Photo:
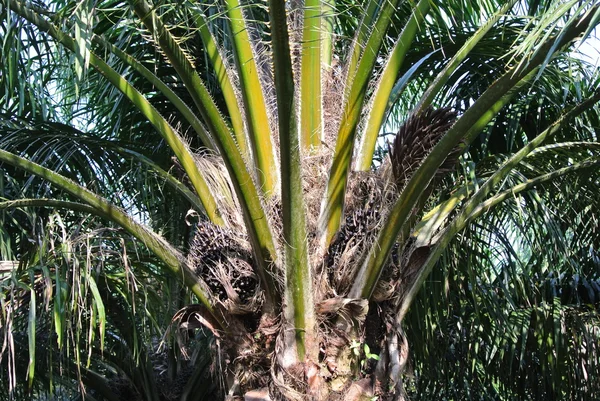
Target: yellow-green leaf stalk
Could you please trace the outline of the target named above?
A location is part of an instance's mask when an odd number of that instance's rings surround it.
[[[494,172],[492,176],[483,183],[463,208],[464,215],[470,215],[474,209],[478,206],[493,189],[497,185],[504,180],[507,175],[527,156],[551,136],[568,125],[572,118],[586,111],[600,101],[600,89],[594,95],[578,105],[565,114],[537,136],[531,140],[523,147],[506,161],[501,167]]]
[[[461,212],[447,229],[441,235],[440,239],[432,249],[412,283],[410,288],[404,295],[398,307],[395,317],[396,322],[401,322],[405,316],[411,304],[426,278],[433,268],[443,251],[454,237],[458,233],[470,223],[492,208],[522,192],[529,190],[542,183],[561,178],[568,174],[600,165],[600,160],[593,159],[574,164],[528,180],[525,182],[514,186],[494,196],[479,204],[468,213]]]
[[[250,142],[254,157],[257,177],[263,193],[273,195],[278,181],[276,177],[278,173],[273,145],[273,140],[264,93],[259,77],[259,73],[257,68],[245,18],[244,18],[241,6],[238,0],[226,0],[228,19],[231,28],[234,47],[233,51],[239,77]]]
[[[238,100],[232,85],[227,68],[222,58],[218,47],[208,26],[208,22],[204,14],[199,10],[194,10],[196,21],[206,54],[212,65],[223,95],[229,114],[233,131],[238,145],[242,154],[246,159],[250,157],[244,123]]]
[[[212,139],[198,118],[185,102],[169,87],[158,77],[135,58],[120,49],[100,36],[94,35],[93,42],[103,47],[108,51],[115,55],[145,78],[174,105],[194,130],[206,148],[211,150],[215,150]]]
[[[224,221],[218,212],[216,202],[207,184],[199,170],[187,145],[164,118],[150,103],[145,97],[124,78],[113,69],[103,60],[92,52],[90,52],[89,61],[92,66],[106,78],[110,83],[127,97],[149,121],[162,136],[180,162],[202,202],[208,218],[216,224],[223,225]],[[70,51],[76,50],[74,40],[55,26],[25,7],[19,1],[11,1],[10,5],[12,10],[37,26],[40,30],[45,31]]]
[[[132,0],[133,9],[145,25],[157,39],[158,44],[181,78],[190,94],[217,146],[224,161],[240,204],[248,232],[248,236],[254,252],[258,266],[257,271],[267,299],[265,305],[274,306],[276,298],[276,285],[274,279],[276,272],[274,271],[277,254],[274,239],[257,188],[234,138],[207,89],[177,42],[147,2],[143,0]]]
[[[36,351],[36,298],[37,296],[34,287],[34,278],[31,272],[30,282],[31,280],[31,287],[29,288],[30,296],[28,322],[28,326],[27,330],[28,334],[28,341],[29,359],[27,369],[28,385],[30,390],[32,388],[35,375]]]
[[[396,201],[375,242],[366,255],[365,260],[357,275],[350,293],[350,297],[361,298],[370,298],[399,232],[438,168],[457,145],[462,141],[466,144],[470,143],[479,131],[489,123],[507,100],[524,82],[528,82],[538,68],[545,60],[550,49],[559,49],[572,41],[587,28],[591,22],[591,14],[586,14],[575,24],[571,24],[558,38],[551,38],[541,45],[536,54],[529,61],[511,69],[490,86],[450,129],[432,150],[428,156],[413,175]]]
[[[465,43],[436,77],[422,96],[414,111],[416,113],[420,113],[431,104],[436,96],[460,64],[468,55],[473,49],[485,36],[498,20],[504,16],[512,7],[516,2],[516,0],[511,0],[486,21]]]
[[[176,276],[180,277],[212,315],[215,320],[222,328],[226,327],[219,315],[215,311],[197,277],[195,273],[187,264],[184,257],[163,238],[146,227],[130,218],[126,213],[103,198],[95,194],[71,180],[55,172],[12,153],[0,149],[0,161],[9,164],[39,177],[67,192],[82,201],[86,205],[78,205],[72,202],[52,200],[27,200],[7,202],[3,207],[14,206],[25,206],[29,205],[36,206],[46,205],[60,207],[64,207],[92,212],[120,226],[139,240],[164,263],[166,268]]]
[[[401,68],[407,52],[409,49],[419,28],[423,26],[422,22],[431,8],[431,4],[429,0],[421,0],[416,6],[389,56],[378,82],[367,118],[366,126],[360,144],[357,157],[357,170],[362,171],[368,171],[370,168],[373,154],[375,150],[378,135],[381,128],[390,97],[393,88]]]
[[[290,357],[285,363],[304,362],[306,357],[316,362],[318,355],[318,342],[316,338],[316,325],[312,287],[312,281],[308,256],[307,232],[305,219],[306,213],[303,196],[300,147],[300,140],[296,119],[293,72],[291,61],[289,43],[289,35],[287,26],[284,0],[269,0],[269,13],[271,23],[274,67],[278,113],[281,162],[281,182],[283,225],[285,247],[284,316],[287,324],[292,324],[293,336],[285,335],[286,351],[295,350],[295,357]]]
[[[351,83],[349,94],[344,100],[342,120],[339,128],[333,160],[318,222],[319,238],[321,251],[328,246],[340,227],[344,205],[347,179],[351,163],[357,126],[359,121],[366,93],[368,81],[372,75],[378,52],[381,46],[395,9],[398,0],[392,0],[384,2],[371,34],[366,44],[365,49],[356,70],[356,74]]]
[[[322,17],[321,0],[305,0],[304,7],[303,30],[301,48],[301,61],[300,94],[301,98],[300,109],[300,127],[303,150],[317,149],[321,142],[323,134],[321,60],[321,23]]]
[[[368,0],[364,15],[358,28],[354,39],[346,67],[345,75],[344,90],[345,96],[349,95],[349,92],[352,86],[352,83],[362,52],[366,45],[370,33],[373,28],[372,23],[377,17],[379,10],[379,0]],[[394,7],[398,3],[394,2]]]
[[[584,112],[595,105],[600,99],[600,90],[595,95],[576,106],[541,133],[516,153],[508,160],[488,179],[481,185],[468,201],[463,210],[468,215],[472,213],[492,190],[494,186],[498,185],[510,172],[515,167],[526,157],[535,151],[540,149],[540,145],[544,142],[552,135],[566,126],[572,118]],[[458,190],[446,201],[439,205],[424,216],[420,223],[415,226],[412,236],[415,238],[417,246],[425,246],[446,220],[450,214],[467,195],[474,188],[474,184],[468,184]],[[562,144],[556,144],[552,147],[560,146]]]
[[[180,193],[190,204],[193,208],[199,211],[204,211],[204,209],[200,198],[185,185],[171,174],[160,167],[159,165],[140,153],[119,146],[115,148],[120,153],[129,155],[148,166],[149,168],[167,184]]]
[[[322,67],[327,70],[331,67],[332,63],[333,49],[334,35],[336,4],[335,0],[323,0],[321,4],[322,15],[321,22],[321,57]]]
[[[406,226],[407,220],[411,215],[410,211],[415,206],[423,192],[428,186],[437,169],[452,149],[441,151],[444,156],[439,156],[440,164],[429,166],[426,173],[420,175],[421,180],[419,185],[413,183],[414,187],[410,186],[414,178],[436,150],[436,146],[425,161],[413,176],[395,204],[378,237],[374,246],[379,248],[380,252],[370,251],[365,262],[359,270],[351,291],[352,296],[370,298],[389,255],[389,251],[396,242],[402,227],[406,233],[411,228]],[[462,139],[469,133],[473,134],[480,131],[493,119],[503,106],[507,104],[514,93],[520,86],[518,81],[514,89],[507,89],[508,94],[503,96],[484,111],[479,110],[481,117],[466,116],[474,119],[471,126],[463,131]],[[454,129],[464,116],[450,129],[449,133]],[[407,199],[411,199],[411,205],[407,206]]]

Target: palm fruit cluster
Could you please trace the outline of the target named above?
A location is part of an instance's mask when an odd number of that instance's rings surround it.
[[[253,272],[252,266],[253,262],[251,253],[248,248],[244,246],[243,240],[234,236],[232,231],[205,221],[201,221],[197,224],[195,233],[191,242],[190,251],[190,258],[197,275],[202,278],[216,297],[223,301],[230,299],[234,301],[244,303],[254,296],[258,289],[258,282]]]
[[[457,113],[449,108],[434,109],[429,107],[422,112],[418,114],[410,116],[400,128],[389,150],[392,169],[398,188],[401,188],[412,175],[432,149],[453,124],[456,119]],[[456,153],[452,153],[440,168],[440,171],[444,171],[455,164],[456,158]]]
[[[242,302],[246,302],[253,297],[258,289],[258,281],[252,272],[252,268],[247,259],[234,258],[229,260],[229,265],[231,268],[231,284],[234,290]]]
[[[325,264],[329,273],[329,281],[338,293],[344,293],[350,284],[355,266],[361,262],[358,258],[362,250],[372,242],[374,233],[378,232],[378,227],[382,224],[381,218],[398,193],[397,189],[403,187],[433,148],[456,120],[457,113],[449,108],[435,109],[429,107],[419,114],[411,115],[401,127],[389,149],[389,161],[375,172],[354,173],[354,177],[350,180],[344,217],[344,223],[329,248],[326,257]],[[438,169],[442,171],[453,168],[458,153],[454,151]],[[393,269],[387,268],[381,279],[385,281],[392,281],[397,272]],[[391,264],[397,263],[401,249],[397,243],[392,253]],[[387,183],[390,177],[396,186],[391,188]],[[387,173],[391,171],[393,178]]]
[[[353,173],[356,175],[352,181],[358,184],[349,190],[349,197],[344,218],[344,223],[328,249],[325,262],[329,273],[329,279],[335,289],[341,294],[350,284],[351,273],[345,266],[355,266],[353,256],[359,256],[362,250],[380,223],[381,215],[381,207],[383,194],[377,184],[376,179],[373,173]]]

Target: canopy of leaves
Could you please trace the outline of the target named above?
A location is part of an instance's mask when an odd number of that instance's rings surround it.
[[[357,400],[361,395],[403,400],[404,388],[416,399],[587,399],[600,392],[596,378],[600,376],[600,237],[598,233],[600,144],[600,72],[573,49],[600,23],[600,9],[595,1],[290,1],[227,1],[212,3],[131,0],[29,2],[8,0],[0,5],[0,297],[1,306],[0,399],[199,400],[237,396],[269,385],[272,397]]]

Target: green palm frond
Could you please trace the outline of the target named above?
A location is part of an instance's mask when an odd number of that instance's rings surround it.
[[[9,0],[0,7],[0,262],[0,301],[1,307],[0,398],[197,400],[224,399],[336,400],[429,398],[452,399],[585,399],[595,396],[598,372],[598,233],[600,98],[598,68],[576,53],[579,41],[589,41],[600,20],[598,2],[574,0],[506,1],[487,0],[403,1],[225,1],[200,3],[165,0],[23,2]]]

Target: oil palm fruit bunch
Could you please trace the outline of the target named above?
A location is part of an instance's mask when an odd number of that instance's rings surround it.
[[[596,218],[598,186],[598,72],[572,53],[575,44],[584,43],[600,20],[600,8],[595,1],[384,1],[276,0],[204,2],[159,0],[31,2],[8,0],[0,5],[2,48],[0,161],[3,167],[1,208],[12,216],[40,209],[53,211],[27,228],[15,218],[3,230],[2,258],[20,262],[11,279],[3,282],[3,372],[7,394],[83,391],[102,399],[207,399],[323,400],[404,399],[410,369],[408,312],[435,266],[455,266],[466,253],[490,259],[497,243],[516,254],[525,248],[511,247],[526,236],[555,230],[548,216],[560,209],[558,198],[579,203],[570,210],[577,225]],[[516,233],[506,241],[497,232],[482,241],[461,241],[477,227],[501,221],[511,215],[509,228]],[[445,289],[446,294],[479,287],[503,274],[471,275],[469,284]],[[517,205],[540,224],[525,229],[510,201],[532,193]],[[487,370],[485,363],[476,358],[470,374]],[[596,244],[581,248],[597,255],[597,236],[585,230]],[[497,343],[481,336],[491,356]],[[477,293],[480,299],[498,294],[491,289]],[[57,371],[69,372],[69,378],[56,382]],[[553,255],[567,255],[565,247],[556,247]],[[493,271],[504,259],[498,257],[489,266]],[[501,318],[484,321],[500,328]],[[392,142],[380,133],[394,131]],[[565,176],[579,179],[575,187]],[[28,317],[18,312],[28,305]],[[39,343],[43,332],[51,340]],[[22,386],[16,376],[29,378]]]

